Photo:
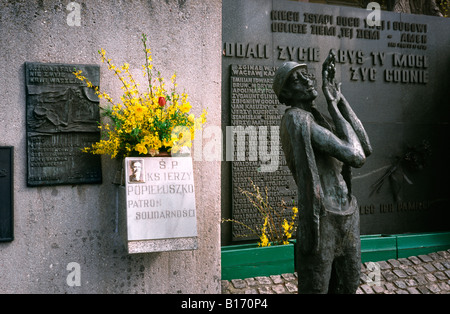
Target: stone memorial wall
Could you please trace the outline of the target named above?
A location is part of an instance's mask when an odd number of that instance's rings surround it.
[[[353,192],[359,201],[362,234],[420,232],[446,230],[449,214],[447,210],[449,203],[447,192],[449,184],[445,179],[449,173],[447,158],[449,151],[444,135],[448,133],[449,106],[450,92],[447,85],[449,80],[450,23],[448,19],[380,11],[380,16],[374,17],[373,12],[362,9],[285,1],[234,1],[224,1],[223,14],[223,55],[222,59],[223,95],[222,99],[224,119],[238,133],[245,134],[267,125],[278,126],[285,108],[278,103],[270,87],[270,72],[288,61],[307,63],[309,72],[315,75],[319,96],[315,103],[320,111],[327,114],[324,97],[321,92],[321,66],[331,48],[337,52],[337,80],[342,82],[342,91],[361,120],[371,140],[374,151],[362,169],[353,169]],[[275,205],[283,196],[294,197],[295,186],[280,154],[280,161],[275,171],[262,174],[257,169],[266,163],[253,149],[263,151],[254,143],[235,144],[235,154],[223,168],[222,184],[231,191],[225,195],[223,215],[254,226],[259,214],[239,194],[239,188],[249,189],[245,178],[252,178],[262,186],[269,186]],[[235,225],[232,230],[224,228],[223,241],[241,240],[247,231]],[[245,154],[238,155],[237,145],[245,146]],[[375,18],[379,20],[379,25],[370,26]]]
[[[120,187],[114,184],[117,171],[121,169],[121,161],[105,156],[93,156],[80,151],[99,139],[98,119],[105,119],[98,110],[99,100],[71,74],[75,67],[118,104],[123,93],[121,82],[101,59],[98,51],[103,48],[117,68],[126,63],[144,93],[146,79],[142,74],[142,65],[146,63],[141,40],[143,32],[147,36],[155,67],[168,82],[175,71],[179,90],[188,93],[192,111],[197,117],[207,108],[209,125],[220,125],[221,14],[222,1],[81,1],[31,0],[27,1],[0,1],[0,150],[0,293],[77,294],[103,293],[114,294],[149,294],[220,293],[220,181],[220,162],[193,161],[198,248],[194,250],[136,254],[129,254],[120,234],[120,217],[126,204],[120,202]],[[15,147],[11,162],[5,158],[3,147]],[[109,106],[104,97],[99,105]]]

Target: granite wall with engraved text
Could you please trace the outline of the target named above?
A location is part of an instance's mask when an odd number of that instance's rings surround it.
[[[450,27],[448,19],[382,11],[380,26],[369,26],[366,20],[370,12],[362,9],[285,1],[224,1],[223,14],[223,56],[222,60],[223,94],[223,123],[235,127],[239,125],[250,132],[266,125],[278,126],[284,108],[278,104],[271,89],[269,73],[287,61],[306,63],[309,71],[315,75],[320,96],[316,99],[316,106],[327,115],[325,100],[321,92],[321,65],[331,48],[337,52],[337,80],[342,82],[342,91],[363,123],[375,150],[361,169],[353,169],[353,192],[359,201],[362,234],[439,231],[447,229],[449,199],[447,195],[449,168],[447,158],[449,151],[444,134],[448,133],[450,91],[448,87],[450,60]],[[282,196],[295,197],[295,190],[280,152],[280,165],[276,172],[260,175],[257,168],[264,162],[258,157],[252,162],[251,146],[246,147],[246,160],[238,160],[238,152],[222,166],[224,191],[222,215],[255,225],[257,215],[239,194],[239,188],[248,188],[245,178],[256,178],[262,187],[268,186],[274,197],[274,205]],[[231,228],[224,226],[222,234],[222,243],[243,239],[248,232],[237,227]]]

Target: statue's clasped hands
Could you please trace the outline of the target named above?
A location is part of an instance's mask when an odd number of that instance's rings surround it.
[[[328,56],[324,62],[322,68],[322,83],[323,81],[322,89],[327,100],[329,104],[337,104],[341,99],[343,97],[341,93],[341,83],[337,83],[335,76],[336,71],[335,68],[336,52],[332,49],[331,49]]]

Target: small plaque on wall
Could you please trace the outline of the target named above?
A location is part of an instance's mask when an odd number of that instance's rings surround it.
[[[166,158],[156,157],[149,157],[145,158],[125,158],[126,182],[125,188],[126,212],[126,236],[129,253],[141,253],[197,249],[197,219],[192,158],[188,157],[170,157]]]
[[[13,147],[0,147],[0,242],[8,242],[13,241],[14,236],[13,229],[14,224],[13,221],[13,204],[14,206],[13,193]]]

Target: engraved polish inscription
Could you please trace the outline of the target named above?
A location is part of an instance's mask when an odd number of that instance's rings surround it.
[[[296,195],[297,189],[292,176],[286,164],[282,150],[278,148],[279,154],[279,163],[275,171],[261,172],[261,147],[267,147],[269,151],[273,133],[268,131],[273,127],[278,128],[285,107],[281,105],[272,89],[273,77],[277,68],[272,66],[243,65],[231,64],[230,80],[231,124],[238,136],[233,136],[234,146],[234,158],[232,164],[232,218],[248,226],[254,230],[260,229],[264,220],[257,210],[238,189],[254,192],[251,181],[260,188],[262,195],[267,186],[271,207],[281,209],[280,205],[283,199],[288,206],[292,206],[292,201],[297,199]],[[233,241],[256,239],[250,230],[239,224],[233,222],[232,233]],[[286,211],[284,214],[281,210],[279,219],[289,219],[293,212]],[[260,131],[267,128],[267,132]],[[279,138],[275,140],[279,142]]]

